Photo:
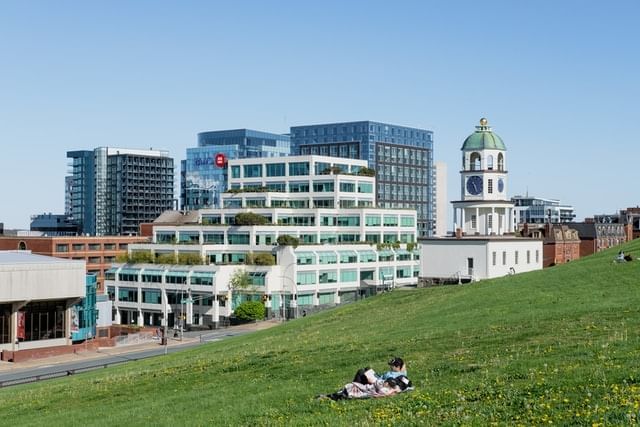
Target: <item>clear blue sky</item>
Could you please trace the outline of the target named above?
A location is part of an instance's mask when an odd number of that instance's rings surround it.
[[[64,177],[67,173],[66,151],[104,146],[167,149],[178,164],[201,131],[245,127],[285,134],[291,125],[354,120],[374,120],[430,129],[435,132],[435,159],[449,164],[449,200],[459,197],[460,146],[483,115],[508,145],[509,193],[554,198],[576,207],[578,219],[639,204],[640,152],[637,127],[640,116],[640,1],[531,1],[527,2],[395,1],[262,1],[221,2],[109,1],[0,1],[0,220],[9,228],[28,228],[30,214],[64,211]]]

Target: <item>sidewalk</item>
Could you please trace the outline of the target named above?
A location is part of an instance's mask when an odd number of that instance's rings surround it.
[[[138,352],[146,350],[161,348],[159,340],[154,341],[142,344],[127,345],[112,347],[100,347],[97,351],[93,350],[82,351],[63,355],[25,361],[16,363],[0,361],[0,373],[5,373],[17,370],[25,370],[52,366],[74,362],[92,360],[96,360],[110,356]],[[201,343],[200,337],[217,333],[248,333],[273,327],[282,323],[279,321],[268,320],[259,322],[227,327],[227,328],[208,331],[202,331],[186,332],[181,340],[174,338],[169,338],[167,343],[170,348],[188,344]]]

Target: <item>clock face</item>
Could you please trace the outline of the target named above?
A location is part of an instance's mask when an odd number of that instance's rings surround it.
[[[466,188],[468,193],[472,195],[477,195],[483,192],[483,182],[482,177],[478,176],[471,176],[467,179]]]
[[[499,178],[498,181],[498,190],[501,194],[504,190],[504,180],[501,178]]]

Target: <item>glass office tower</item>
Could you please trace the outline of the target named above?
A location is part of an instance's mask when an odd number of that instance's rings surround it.
[[[370,168],[376,170],[377,184],[377,206],[385,208],[409,208],[416,209],[418,214],[418,233],[420,237],[433,236],[435,221],[435,189],[434,185],[435,173],[433,161],[433,132],[428,130],[369,121],[339,123],[308,125],[291,127],[292,154],[297,155],[314,154],[367,160]]]
[[[169,157],[167,151],[157,150],[137,150],[102,147],[93,150],[71,151],[66,154],[71,160],[72,186],[71,191],[71,215],[75,223],[79,225],[83,234],[94,235],[137,235],[139,231],[139,224],[154,221],[164,210],[174,209],[174,170],[173,159]]]
[[[226,159],[237,159],[263,157],[273,157],[286,156],[290,154],[290,136],[245,129],[214,131],[198,133],[198,147],[187,149],[187,159],[181,162],[181,206],[183,210],[195,210],[205,208],[221,208],[221,193],[227,190],[226,168],[216,165],[215,159],[217,154],[223,154]]]

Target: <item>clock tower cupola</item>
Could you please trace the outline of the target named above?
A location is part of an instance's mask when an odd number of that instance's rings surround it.
[[[461,186],[461,197],[459,201],[452,202],[454,206],[454,221],[464,234],[479,235],[500,235],[513,232],[515,225],[513,219],[513,205],[507,195],[506,146],[500,137],[492,131],[486,118],[482,118],[474,133],[466,138],[461,149],[462,153]]]

